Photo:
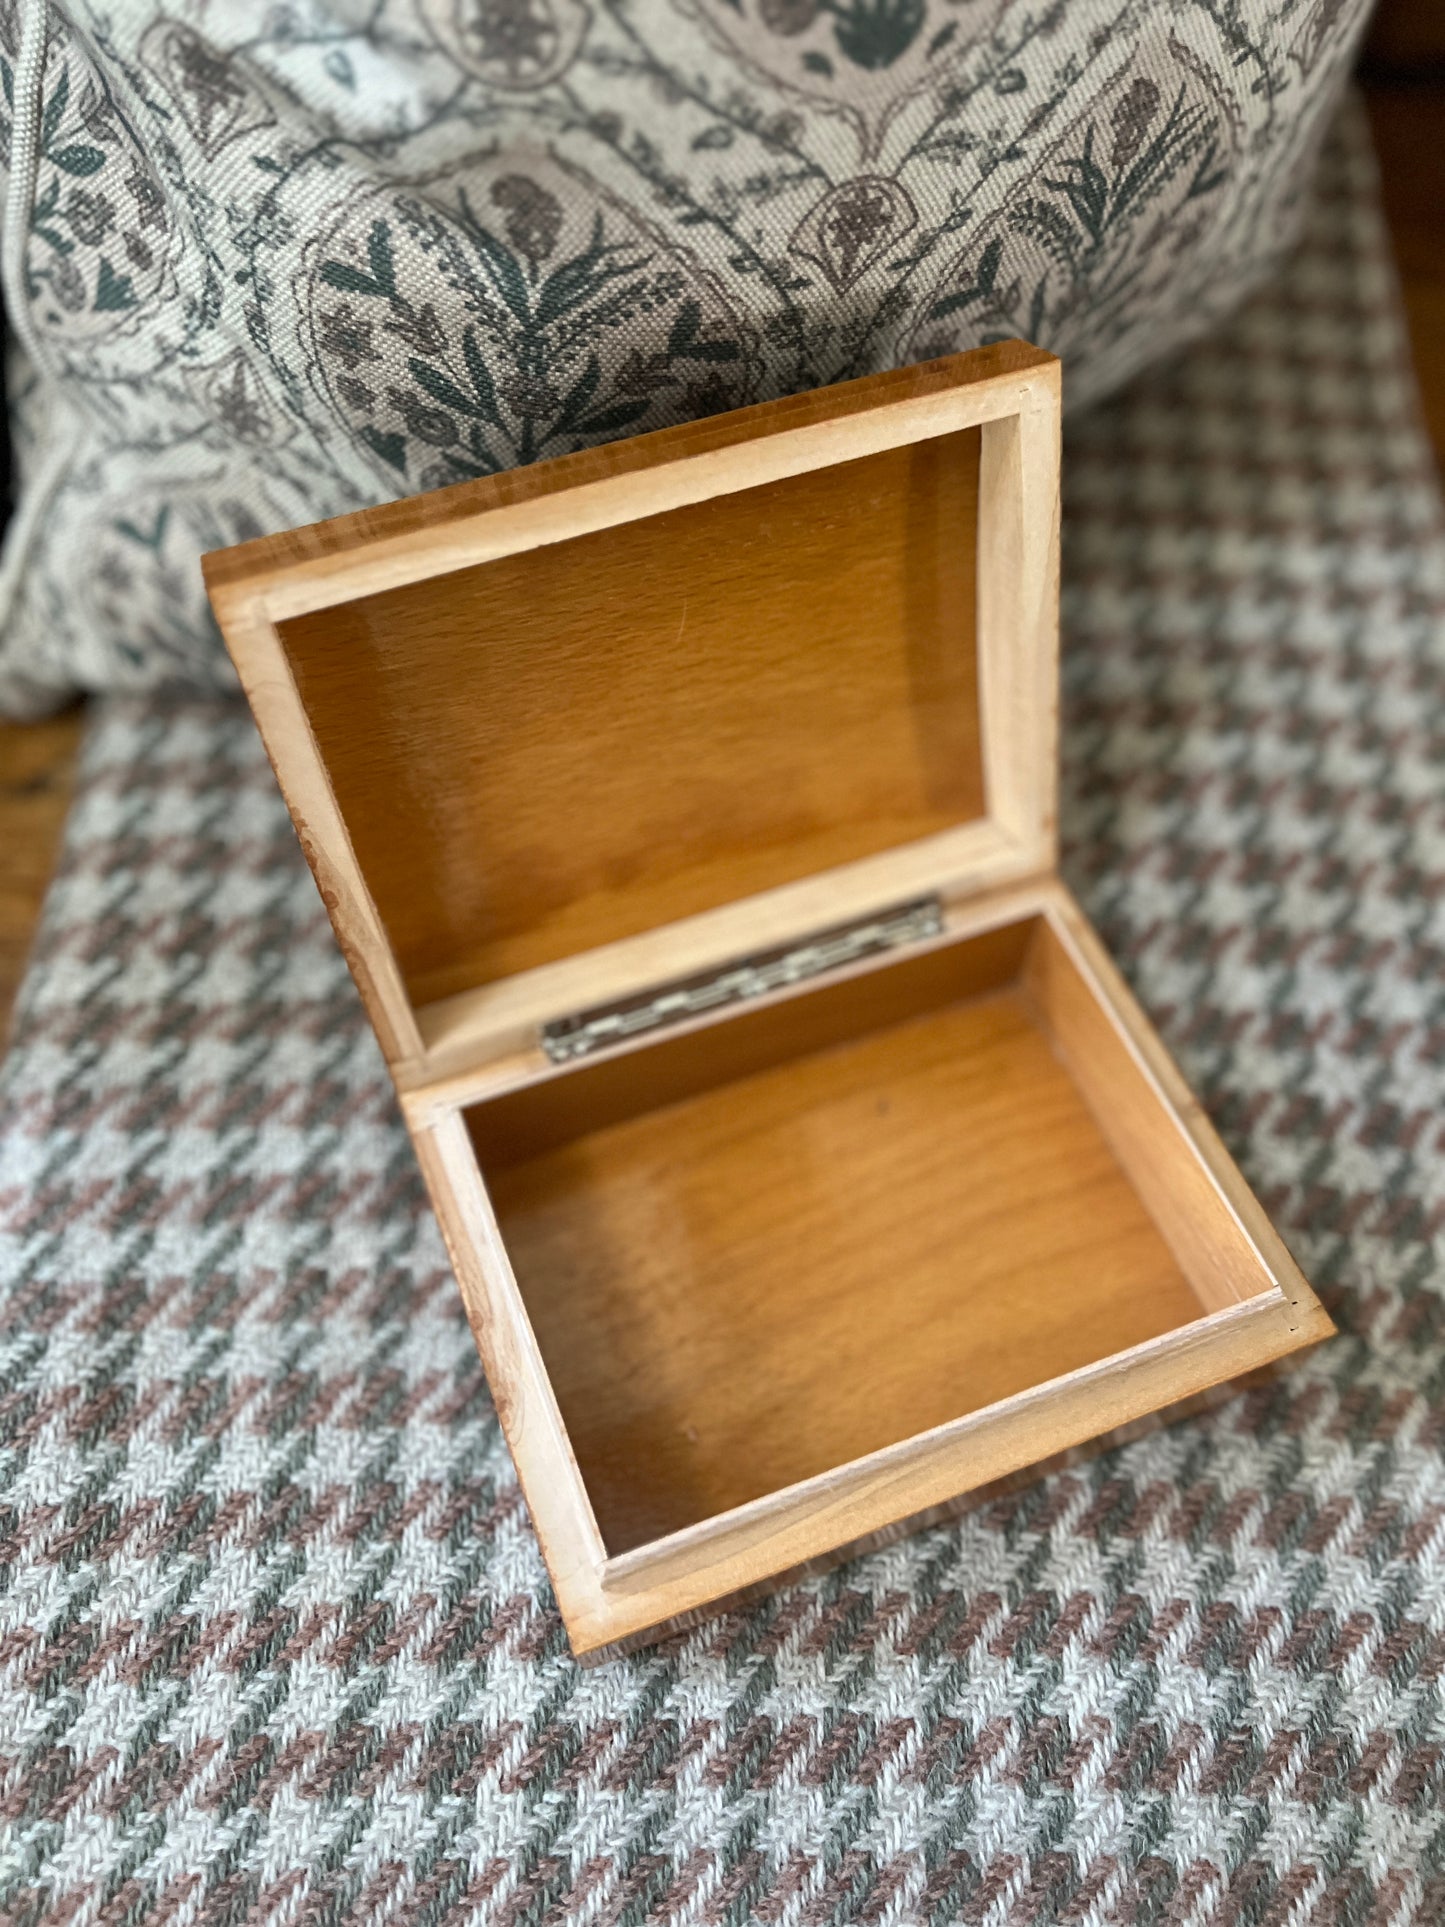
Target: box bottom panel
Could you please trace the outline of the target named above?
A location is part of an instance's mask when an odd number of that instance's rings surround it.
[[[589,1130],[511,1160],[487,1156],[488,1130],[477,1141],[501,1228],[609,1555],[616,1555],[1195,1321],[1204,1310],[1049,1041],[1025,983],[1010,970],[999,986]]]

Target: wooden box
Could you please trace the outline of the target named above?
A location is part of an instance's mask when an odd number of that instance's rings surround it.
[[[887,1537],[1017,1473],[1328,1335],[1331,1325],[1055,872],[1059,366],[1016,342],[799,396],[251,543],[206,559],[210,594],[321,891],[391,1068],[573,1645],[580,1656],[623,1650],[822,1558]]]

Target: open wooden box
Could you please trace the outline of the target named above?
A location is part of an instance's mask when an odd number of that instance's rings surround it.
[[[1021,1471],[1324,1337],[1333,1328],[1055,873],[1059,370],[1052,358],[1015,342],[789,399],[259,541],[207,558],[210,593],[303,843],[397,1084],[575,1651],[623,1650],[811,1562],[884,1537]]]

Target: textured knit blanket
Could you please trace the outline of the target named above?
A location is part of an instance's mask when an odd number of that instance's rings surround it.
[[[1441,1675],[1445,1659],[1445,1322],[1442,1318],[1445,526],[1421,437],[1360,128],[1333,141],[1305,245],[1283,280],[1210,345],[1070,432],[1067,465],[1066,835],[1070,876],[1343,1331],[1269,1387],[635,1657],[586,1672],[574,1665],[384,1073],[245,712],[228,703],[113,701],[101,707],[4,1080],[0,1151],[0,1913],[17,1922],[749,1923],[1395,1923],[1445,1920]]]

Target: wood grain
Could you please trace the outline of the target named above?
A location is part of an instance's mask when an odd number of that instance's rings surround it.
[[[77,709],[32,725],[0,722],[0,1042],[8,1030],[11,1008],[29,956],[35,926],[51,873],[73,787],[83,725],[83,710]]]
[[[600,449],[204,558],[215,609],[342,946],[401,1089],[522,1049],[529,1029],[588,1003],[731,962],[746,951],[926,892],[989,887],[1051,868],[1055,852],[1054,801],[1059,365],[1025,344],[1004,344]],[[439,997],[415,994],[472,974],[454,955],[422,955],[409,985],[377,896],[403,929],[385,862],[374,881],[363,855],[376,785],[363,782],[361,822],[343,805],[319,737],[333,731],[301,695],[311,643],[344,684],[356,659],[334,646],[356,602],[410,590],[442,607],[474,569],[513,565],[542,651],[568,673],[544,690],[527,652],[516,652],[512,719],[546,751],[538,770],[540,821],[554,826],[560,811],[546,805],[548,755],[573,818],[573,841],[608,856],[585,899],[571,899],[543,863],[528,882],[545,915],[512,932],[519,945],[542,940],[548,907],[578,927],[547,938],[560,954]],[[888,681],[886,648],[861,678],[825,677],[821,723],[839,722],[831,759],[815,730],[802,793],[789,755],[769,765],[768,744],[806,730],[793,700],[818,682],[767,651],[752,690],[730,659],[758,646],[726,619],[726,597],[705,603],[713,650],[689,643],[688,571],[646,663],[634,645],[633,624],[595,590],[569,597],[544,565],[589,537],[605,571],[624,547],[640,561],[610,577],[641,622],[671,566],[657,534],[681,528],[702,580],[725,563],[734,527],[796,612],[798,593],[737,497],[796,487],[846,522],[804,623],[772,630],[787,654],[821,624],[844,646],[865,647],[871,605],[901,601],[905,636],[892,660],[939,691],[901,760],[881,753],[874,737],[902,745],[920,689]],[[650,789],[652,843],[637,847],[605,827],[608,796],[581,795],[568,759],[534,720],[537,701],[587,714],[590,693],[641,685],[674,648],[692,650],[703,680],[734,689],[732,746],[699,715],[687,731],[702,753],[691,761],[647,738],[640,774],[685,770],[679,796],[699,798],[703,772],[726,762],[699,833],[717,851],[728,812],[750,813],[762,839],[727,845],[739,895],[592,943],[630,902],[661,916],[729,868],[722,856],[690,864],[668,822],[669,785]],[[405,746],[381,734],[422,795],[474,788],[469,747],[487,718],[454,674],[441,699],[433,675],[425,701],[442,740],[405,725]],[[499,847],[508,863],[554,855],[551,831],[534,850],[491,815],[481,851],[464,834],[434,848],[451,819],[433,822],[399,810],[413,836],[384,844],[418,867],[436,909],[438,866],[464,900]],[[863,511],[827,477],[878,457],[920,478],[909,499],[873,498],[914,550],[914,569],[894,571]],[[867,820],[850,804],[836,817],[846,757],[886,779]],[[749,621],[774,622],[773,603],[734,573],[721,580]],[[896,807],[906,828],[943,819],[944,826],[877,847],[878,824]],[[955,657],[943,631],[950,608],[975,637],[977,664]],[[605,773],[641,796],[626,751],[647,734],[638,721]],[[599,613],[630,673],[616,677],[592,648]],[[822,537],[799,515],[773,532],[799,544],[805,566]],[[1008,591],[969,593],[980,554],[1008,575]],[[941,771],[976,798],[981,761],[986,815],[938,792]],[[977,504],[974,544],[965,499],[976,486],[976,466],[997,480]],[[790,847],[816,832],[809,858],[826,866],[798,871]],[[426,771],[459,745],[465,774]],[[526,816],[528,773],[501,801]],[[859,719],[860,688],[880,698],[866,732]],[[844,625],[838,611],[851,596],[865,621]],[[336,709],[354,721],[364,705],[337,694]],[[962,553],[943,538],[964,522]],[[527,892],[508,892],[522,919]],[[670,714],[649,689],[653,717]],[[757,781],[746,765],[756,741]]]
[[[541,1155],[584,1134],[681,1102],[705,1090],[784,1065],[1015,981],[1023,969],[1039,899],[1036,885],[994,894],[970,905],[960,927],[947,917],[944,935],[892,956],[882,969],[876,956],[850,968],[651,1035],[629,1047],[562,1067],[550,1067],[540,1050],[502,1085],[443,1088],[441,1103],[466,1109],[476,1151],[490,1171]],[[425,1118],[433,1099],[427,1092],[407,1099],[408,1115]]]
[[[609,1554],[616,1554],[1004,1399],[1200,1317],[1202,1308],[1014,981],[899,1024],[713,1087],[486,1173],[502,1231]]]
[[[725,1613],[746,1606],[776,1591],[887,1547],[908,1536],[957,1519],[1031,1485],[1056,1472],[1083,1465],[1157,1431],[1218,1408],[1247,1388],[1266,1384],[1277,1376],[1280,1368],[1270,1364],[1117,1426],[1078,1445],[1049,1453],[1037,1462],[980,1484],[782,1570],[761,1581],[742,1585],[705,1605],[677,1612],[649,1626],[601,1645],[587,1647],[578,1657],[589,1667],[619,1658]],[[614,1575],[626,1559],[610,1563]]]
[[[212,601],[225,608],[259,591],[270,598],[278,619],[475,563],[480,526],[506,529],[506,553],[579,532],[599,494],[616,498],[620,513],[602,518],[603,527],[647,511],[636,502],[672,495],[684,470],[695,478],[668,507],[746,486],[738,477],[738,455],[785,437],[799,459],[765,480],[845,461],[882,445],[867,431],[867,418],[884,410],[893,423],[892,446],[931,436],[936,412],[964,387],[980,400],[974,421],[1013,413],[1019,392],[1037,377],[1057,389],[1056,357],[1021,340],[1008,340],[929,362],[897,368],[621,440],[239,544],[203,557],[203,572]],[[560,524],[550,524],[536,510],[558,498],[567,502]],[[526,538],[517,539],[517,511],[525,511]]]
[[[966,823],[983,812],[974,619],[979,433],[975,430],[824,469],[283,622],[281,639],[354,848],[416,1006]]]
[[[1277,1291],[1267,1291],[1109,1358],[853,1462],[834,1471],[605,1562],[596,1585],[559,1596],[575,1648],[582,1656],[648,1628],[655,1635],[701,1604],[728,1599],[761,1579],[790,1572],[843,1544],[865,1544],[892,1524],[920,1516],[1031,1465],[1182,1402],[1300,1349]]]
[[[1030,943],[1024,969],[1024,987],[1033,1012],[1135,1187],[1205,1307],[1219,1309],[1259,1291],[1260,1259],[1185,1130],[1181,1129],[1129,1033],[1115,1022],[1083,967],[1075,931],[1042,919]],[[1194,1098],[1183,1095],[1184,1112],[1195,1127],[1205,1122]]]

